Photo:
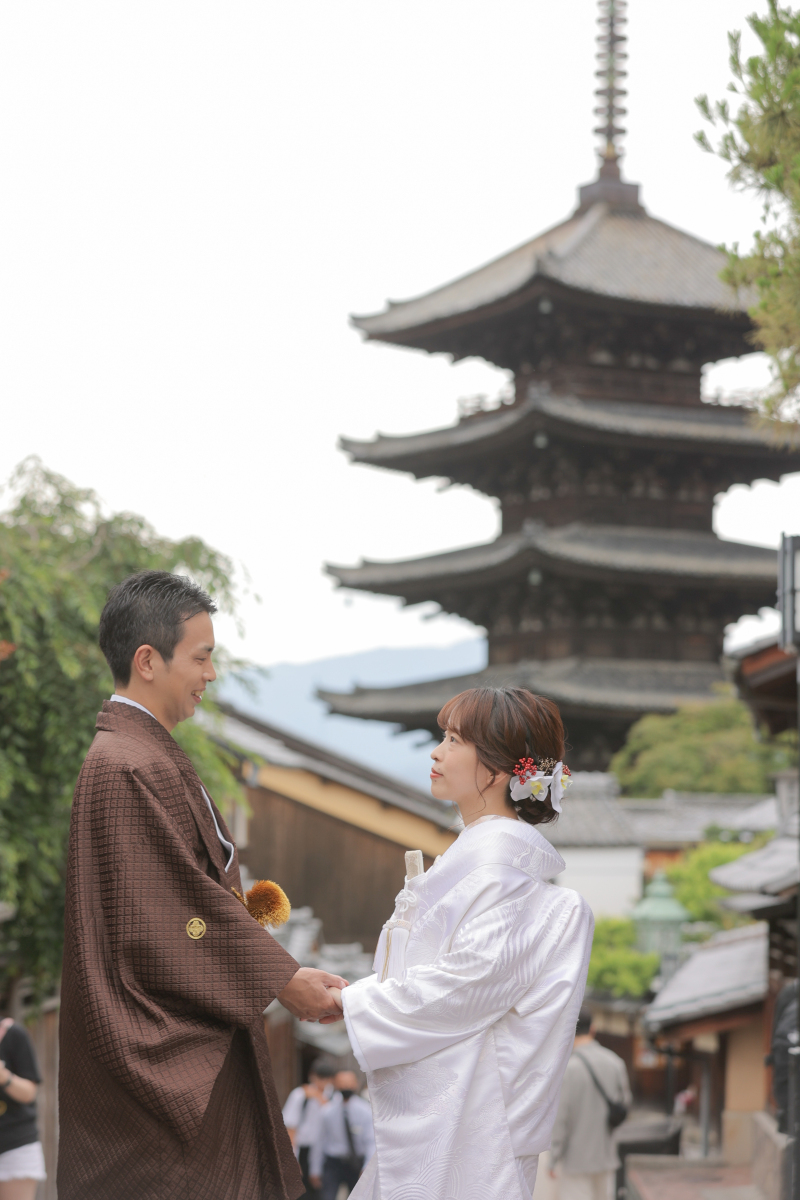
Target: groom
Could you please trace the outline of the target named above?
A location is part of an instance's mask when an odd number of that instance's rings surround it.
[[[299,966],[232,895],[241,885],[236,851],[226,824],[170,730],[194,713],[214,677],[213,600],[188,579],[152,570],[128,578],[110,592],[100,623],[100,644],[114,676],[115,692],[97,717],[97,732],[76,785],[70,836],[60,1037],[58,1200],[295,1200],[304,1190],[276,1096],[261,1013],[276,996],[296,1017],[313,1020],[341,1015],[326,988],[344,984],[339,977]]]

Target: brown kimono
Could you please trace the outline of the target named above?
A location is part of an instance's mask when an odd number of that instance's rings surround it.
[[[296,973],[297,964],[231,894],[241,888],[237,857],[226,872],[226,858],[193,766],[165,728],[145,711],[106,701],[75,791],[70,838],[60,1039],[58,1194],[62,1200],[293,1200],[304,1191],[275,1091],[261,1012]],[[232,840],[218,812],[222,835]]]

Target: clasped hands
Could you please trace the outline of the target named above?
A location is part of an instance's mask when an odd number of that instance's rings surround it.
[[[298,1019],[326,1024],[341,1020],[343,1009],[341,998],[341,990],[349,985],[344,978],[313,968],[301,967],[277,997],[281,1004]]]

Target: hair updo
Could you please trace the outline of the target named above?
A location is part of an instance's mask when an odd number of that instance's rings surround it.
[[[565,749],[565,735],[560,713],[555,703],[522,687],[497,688],[483,687],[464,691],[447,702],[438,714],[437,721],[441,729],[451,728],[467,742],[474,744],[479,762],[494,775],[504,773],[512,776],[519,759],[530,757],[539,765],[545,760],[563,761]],[[551,805],[549,788],[545,798],[540,800],[530,797],[517,802],[511,799],[509,786],[509,801],[520,818],[533,825],[554,821],[558,815]]]

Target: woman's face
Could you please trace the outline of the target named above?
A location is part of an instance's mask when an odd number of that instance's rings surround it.
[[[507,797],[508,776],[504,774],[494,777],[490,771],[479,762],[475,745],[465,740],[453,729],[448,728],[444,732],[442,740],[431,753],[433,764],[431,772],[431,792],[434,797],[456,803],[466,821],[482,812],[496,811],[499,802],[501,810],[513,811]]]

